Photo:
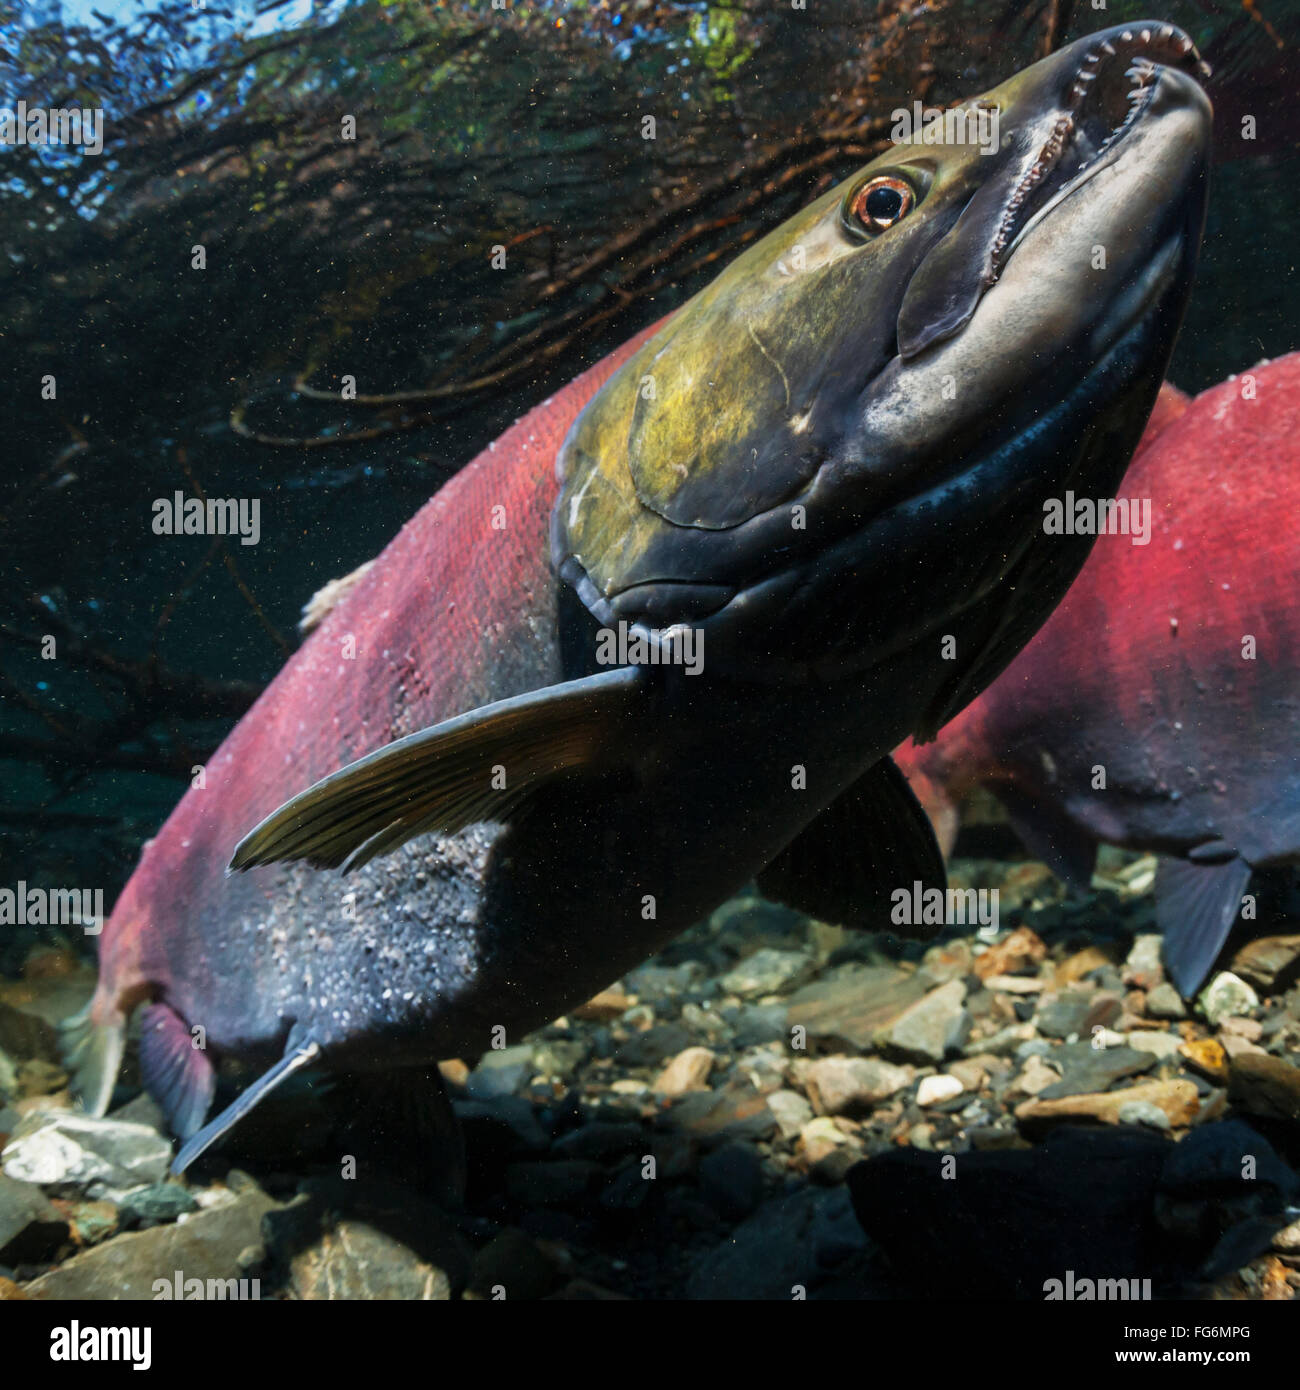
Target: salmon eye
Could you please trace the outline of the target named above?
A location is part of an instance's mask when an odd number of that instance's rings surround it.
[[[870,180],[853,195],[850,206],[850,213],[860,226],[872,234],[879,234],[893,226],[909,214],[915,203],[915,195],[910,185],[901,178],[890,175],[881,175]]]

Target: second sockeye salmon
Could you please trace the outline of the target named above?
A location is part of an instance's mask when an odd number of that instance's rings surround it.
[[[1114,494],[1155,398],[1183,312],[1203,224],[1210,113],[1193,44],[1172,26],[1150,23],[1105,30],[1060,51],[977,99],[999,113],[1000,147],[900,143],[755,245],[664,325],[578,379],[458,474],[407,526],[238,725],[148,848],[103,932],[98,991],[66,1034],[75,1083],[91,1110],[108,1106],[131,1012],[142,1005],[142,1075],[183,1139],[180,1169],[286,1075],[306,1065],[435,1094],[435,1060],[485,1051],[496,1028],[513,1038],[560,1015],[638,963],[757,875],[765,892],[818,915],[864,927],[886,922],[891,888],[943,879],[930,826],[887,755],[908,733],[932,734],[995,677],[1052,610],[1086,558],[1091,538],[1043,535],[1045,498]],[[221,1059],[270,1068],[230,1109],[204,1127]],[[601,628],[659,660],[603,668]],[[704,646],[700,673],[672,663],[684,631]],[[344,880],[310,866],[350,867]]]

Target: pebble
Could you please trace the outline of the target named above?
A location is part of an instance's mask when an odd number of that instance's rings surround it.
[[[651,1089],[663,1095],[676,1096],[692,1091],[707,1089],[707,1081],[716,1061],[716,1054],[706,1047],[693,1046],[684,1049],[675,1056],[662,1071],[652,1085]]]
[[[871,1057],[833,1056],[794,1064],[794,1074],[804,1088],[815,1112],[821,1116],[864,1112],[911,1084],[914,1074],[910,1067],[894,1065]]]
[[[1047,958],[1047,947],[1040,937],[1029,928],[1022,925],[975,957],[972,972],[991,987],[992,977],[1015,975],[1026,972],[1036,972],[1037,966]]]
[[[819,1116],[806,1123],[800,1130],[799,1148],[810,1163],[817,1163],[841,1146],[850,1143],[850,1136],[836,1125],[832,1117]]]
[[[940,1104],[956,1097],[965,1089],[962,1083],[954,1074],[939,1074],[922,1078],[917,1090],[916,1103],[922,1107]]]
[[[1160,1060],[1177,1055],[1181,1046],[1181,1041],[1178,1035],[1162,1031],[1146,1030],[1135,1030],[1128,1035],[1128,1045],[1135,1050],[1150,1053]]]
[[[1210,1023],[1215,1026],[1226,1017],[1248,1014],[1259,1007],[1259,999],[1249,984],[1229,971],[1222,971],[1215,975],[1201,995],[1198,1002],[1203,1013]]]
[[[1124,964],[1121,974],[1123,982],[1142,989],[1153,990],[1165,980],[1162,959],[1163,936],[1156,934],[1140,934],[1135,939]]]
[[[467,1076],[466,1087],[471,1098],[486,1101],[514,1093],[523,1087],[532,1075],[532,1045],[519,1044],[510,1047],[486,1052]]]
[[[1228,1058],[1222,1043],[1212,1037],[1185,1042],[1178,1050],[1191,1068],[1214,1081],[1226,1080],[1228,1073]]]
[[[744,999],[751,999],[788,990],[805,981],[812,971],[815,962],[804,952],[764,948],[743,959],[738,965],[721,977],[720,984],[723,990]]]
[[[776,1120],[768,1107],[766,1098],[746,1083],[732,1082],[720,1091],[690,1094],[677,1101],[669,1113],[670,1122],[706,1144],[732,1139],[760,1140],[770,1138],[776,1130]]]
[[[1061,1074],[1047,1063],[1041,1055],[1035,1053],[1028,1057],[1021,1072],[1012,1082],[1011,1090],[1029,1096],[1036,1096],[1048,1087],[1057,1084],[1061,1079]]]
[[[984,1087],[989,1078],[989,1072],[986,1063],[976,1058],[955,1060],[948,1065],[948,1072],[959,1081],[965,1090],[976,1092]]]
[[[794,1090],[783,1089],[769,1093],[766,1097],[767,1106],[775,1118],[782,1137],[788,1140],[798,1135],[803,1127],[813,1116],[812,1106],[804,1096]]]
[[[966,990],[963,981],[953,980],[933,990],[903,1011],[885,1033],[883,1041],[888,1052],[906,1061],[938,1064],[952,1051],[958,1050],[966,1043],[971,1027],[971,1017],[964,1007]]]
[[[1168,1114],[1162,1109],[1149,1101],[1141,1100],[1128,1102],[1118,1109],[1118,1123],[1124,1125],[1144,1125],[1155,1130],[1168,1131],[1172,1126]]]
[[[961,979],[971,973],[975,957],[969,942],[959,938],[953,941],[931,946],[922,957],[922,970],[936,983],[942,984],[954,979]]]
[[[1145,1008],[1147,1015],[1152,1018],[1162,1020],[1180,1020],[1187,1017],[1187,1010],[1183,1000],[1172,984],[1162,982],[1147,993]]]
[[[121,1221],[124,1228],[139,1224],[169,1222],[198,1209],[194,1196],[185,1188],[176,1183],[161,1183],[140,1188],[125,1195],[121,1207]]]

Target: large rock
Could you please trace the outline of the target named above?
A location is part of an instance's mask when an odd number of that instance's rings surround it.
[[[1054,1047],[1048,1056],[1051,1063],[1062,1071],[1062,1080],[1049,1085],[1039,1093],[1046,1100],[1104,1091],[1117,1080],[1149,1070],[1156,1064],[1157,1058],[1154,1053],[1125,1046],[1094,1048],[1088,1041]]]
[[[927,977],[890,967],[868,967],[843,973],[835,978],[808,985],[789,1000],[787,1019],[790,1028],[803,1027],[809,1038],[857,1051],[870,1049],[879,1030],[887,1027],[910,1005],[923,998],[927,989]]]
[[[384,1180],[349,1181],[334,1176],[304,1180],[293,1202],[266,1212],[260,1228],[272,1282],[284,1285],[292,1296],[311,1301],[327,1299],[445,1300],[465,1284],[471,1257],[451,1218],[434,1203],[407,1188]]]
[[[1025,1130],[1035,1130],[1072,1120],[1085,1120],[1114,1125],[1121,1123],[1121,1111],[1127,1106],[1142,1102],[1149,1103],[1164,1112],[1172,1126],[1181,1127],[1192,1124],[1200,1110],[1196,1085],[1188,1080],[1178,1079],[1149,1083],[1102,1094],[1085,1094],[1050,1100],[1032,1099],[1016,1107],[1015,1116]]]
[[[1232,973],[1264,993],[1273,993],[1288,986],[1300,973],[1300,934],[1259,938],[1242,947],[1231,963]]]
[[[451,1298],[451,1285],[446,1271],[423,1261],[396,1240],[363,1223],[344,1220],[325,1232],[312,1247],[295,1255],[291,1263],[290,1292],[303,1301],[343,1300],[388,1301],[445,1301]]]
[[[1300,1069],[1278,1057],[1260,1053],[1245,1053],[1233,1058],[1228,1075],[1228,1094],[1231,1102],[1245,1112],[1265,1118],[1300,1121]]]
[[[139,1233],[122,1235],[81,1254],[25,1286],[29,1298],[147,1301],[156,1298],[155,1281],[163,1280],[173,1290],[178,1272],[184,1289],[186,1280],[203,1280],[205,1297],[236,1297],[253,1292],[250,1284],[241,1291],[224,1282],[246,1277],[240,1255],[259,1244],[262,1217],[277,1205],[263,1192],[250,1184],[228,1201],[199,1212],[175,1224],[161,1225]]]
[[[890,1064],[875,1058],[834,1056],[796,1063],[795,1076],[804,1087],[815,1111],[822,1115],[862,1114],[912,1083],[914,1076],[912,1068]]]
[[[667,1116],[667,1123],[682,1130],[706,1146],[731,1140],[760,1140],[770,1138],[777,1129],[776,1119],[768,1107],[765,1096],[746,1083],[732,1083],[720,1091],[692,1093],[677,1102]]]
[[[697,1262],[687,1285],[687,1296],[693,1299],[791,1300],[800,1289],[813,1294],[846,1260],[866,1249],[866,1241],[853,1216],[848,1195],[842,1187],[829,1190],[806,1188],[769,1201],[733,1231],[721,1245]]]
[[[74,1193],[94,1185],[101,1191],[123,1190],[159,1182],[166,1173],[172,1157],[172,1144],[150,1126],[94,1117],[74,1112],[45,1112],[24,1122],[0,1156],[5,1174],[13,1179],[36,1183],[60,1193]]]
[[[904,1010],[885,1033],[884,1043],[889,1053],[904,1060],[926,1064],[940,1064],[949,1052],[961,1049],[969,1035],[972,1020],[964,1006],[965,986],[960,980],[953,980],[933,990]]]

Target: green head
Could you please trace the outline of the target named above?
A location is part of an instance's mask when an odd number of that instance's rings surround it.
[[[1193,75],[1202,66],[1189,39],[1171,26],[1151,23],[1108,30],[1073,44],[906,139],[756,244],[680,311],[605,385],[573,427],[558,460],[563,485],[552,520],[553,563],[601,623],[627,622],[653,641],[680,625],[701,629],[711,669],[778,680],[861,670],[962,612],[1003,595],[1042,542],[1042,498],[1118,482],[1158,388],[1186,301],[1204,214],[1211,107]],[[1083,557],[1062,556],[1052,591],[1056,600]]]

